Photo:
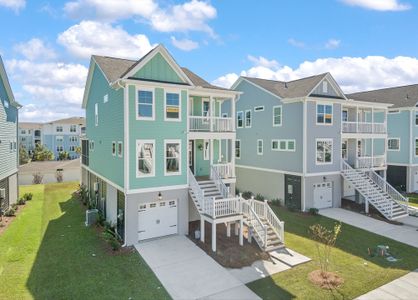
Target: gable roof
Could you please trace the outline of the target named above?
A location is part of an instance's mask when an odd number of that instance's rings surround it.
[[[85,118],[83,117],[71,117],[67,118],[56,120],[49,122],[46,123],[50,124],[68,124],[79,125],[84,126],[85,124]]]
[[[392,108],[396,108],[415,107],[418,102],[418,84],[412,84],[414,85],[401,86],[368,91],[354,93],[346,95],[349,98],[355,100],[369,102],[378,102],[382,103],[393,104]]]
[[[183,67],[182,68],[183,72],[185,73],[193,84],[194,86],[201,87],[209,89],[212,89],[229,91],[230,89],[220,87],[213,85],[206,81],[202,78],[188,69]]]
[[[4,66],[3,61],[0,54],[0,77],[2,80],[11,105],[15,106],[17,108],[21,108],[22,106],[15,100],[10,84],[6,71]]]
[[[324,73],[317,75],[311,76],[287,82],[274,80],[263,79],[259,78],[247,77],[242,76],[241,78],[255,84],[260,87],[275,95],[282,99],[287,98],[300,98],[309,96],[318,85],[326,78],[331,81],[331,84],[335,84],[338,92],[342,95],[345,95],[340,89],[330,74],[331,73]],[[232,90],[240,83],[240,79],[232,86]]]
[[[104,56],[93,55],[92,57],[104,74],[109,83],[111,83],[122,77],[125,72],[133,66],[136,62],[135,60],[131,60],[119,58]]]

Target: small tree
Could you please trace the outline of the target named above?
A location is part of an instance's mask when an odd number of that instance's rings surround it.
[[[79,155],[81,154],[82,150],[80,146],[78,146],[75,148],[75,152]]]
[[[331,251],[334,246],[341,231],[341,223],[337,223],[339,224],[335,224],[333,230],[331,230],[319,224],[316,224],[309,227],[313,238],[317,242],[316,246],[318,254],[320,266],[322,276],[325,277],[328,272],[329,268],[330,262]]]
[[[66,151],[61,151],[60,153],[59,151],[59,155],[58,159],[61,160],[68,160],[69,158],[69,153]]]
[[[43,175],[39,172],[35,172],[37,173],[33,173],[33,181],[32,179],[33,184],[41,184],[43,179]]]
[[[44,146],[40,144],[36,144],[33,157],[35,161],[47,161],[54,160],[54,156],[52,152]]]
[[[29,157],[28,153],[26,149],[23,145],[20,145],[19,148],[19,164],[21,165],[25,164],[29,162]]]

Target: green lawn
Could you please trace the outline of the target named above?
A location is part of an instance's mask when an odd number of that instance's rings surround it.
[[[413,194],[408,194],[407,196],[409,199],[409,204],[412,206],[418,207],[418,194],[412,193]]]
[[[328,291],[313,286],[306,277],[310,272],[318,268],[315,244],[310,238],[308,231],[309,226],[316,223],[320,223],[330,228],[335,224],[334,220],[319,216],[302,215],[298,213],[292,213],[282,208],[274,208],[281,220],[285,221],[285,242],[286,246],[313,259],[313,261],[296,267],[267,278],[259,280],[248,285],[255,292],[264,299],[290,299],[294,298],[305,299],[352,299],[376,288],[401,276],[418,267],[418,249],[371,233],[345,224],[342,225],[342,231],[332,256],[332,270],[344,278],[345,282],[338,290]],[[401,260],[395,263],[390,263],[379,257],[369,257],[367,253],[367,247],[374,247],[380,244],[389,245],[392,253]]]
[[[105,250],[103,242],[95,230],[84,226],[84,210],[78,201],[71,199],[71,193],[77,188],[75,183],[64,183],[21,187],[21,193],[30,192],[34,193],[33,199],[27,205],[6,231],[0,237],[0,299],[146,299],[166,299],[170,297],[153,273],[138,254],[134,252],[122,255],[110,255]]]

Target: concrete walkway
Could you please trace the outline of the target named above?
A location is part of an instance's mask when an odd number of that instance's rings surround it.
[[[418,234],[417,227],[413,226],[415,220],[418,220],[413,217],[408,217],[408,224],[402,225],[394,225],[354,212],[339,208],[331,208],[327,209],[319,210],[319,214],[345,223],[395,240],[412,246],[418,248]],[[402,222],[402,218],[398,221]]]
[[[229,272],[215,261],[185,236],[172,236],[141,243],[135,246],[138,251],[164,286],[173,299],[228,299],[232,300],[237,299],[261,299],[241,282],[230,274]]]
[[[393,281],[374,290],[357,298],[359,300],[372,300],[379,299],[383,300],[396,299],[403,299],[407,300],[414,299],[418,299],[418,270],[415,271]]]

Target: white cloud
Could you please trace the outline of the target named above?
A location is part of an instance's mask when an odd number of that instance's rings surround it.
[[[275,60],[269,60],[264,57],[261,56],[257,57],[250,55],[247,56],[247,57],[249,61],[253,62],[255,64],[253,65],[262,66],[268,68],[277,68],[279,67],[279,63]]]
[[[189,39],[186,39],[178,40],[173,36],[172,35],[171,40],[172,44],[177,48],[182,50],[185,51],[190,51],[198,48],[199,47],[199,43],[196,42]]]
[[[67,117],[75,115],[82,115],[81,105],[84,87],[88,71],[86,67],[80,64],[68,64],[57,62],[56,63],[50,62],[38,63],[27,60],[9,60],[5,62],[9,75],[14,83],[19,85],[21,88],[15,95],[18,101],[24,104],[20,114],[22,121],[47,121],[56,118]]]
[[[15,51],[19,52],[21,54],[26,58],[30,60],[41,59],[52,59],[56,57],[56,55],[55,51],[51,48],[45,45],[45,43],[40,39],[36,38],[32,38],[32,39],[26,42],[20,43],[14,46]]]
[[[411,9],[411,5],[406,3],[401,3],[397,0],[340,0],[347,4],[353,6],[357,6],[372,10],[383,11],[402,11]]]
[[[64,10],[68,16],[76,19],[93,20],[104,22],[110,22],[135,17],[148,23],[153,29],[163,32],[173,32],[200,31],[209,33],[211,36],[215,36],[214,32],[207,22],[216,17],[217,13],[216,9],[209,2],[198,0],[192,0],[183,4],[169,5],[166,7],[160,7],[156,0],[109,0],[105,1],[99,0],[77,0],[68,2],[65,5]]]
[[[345,92],[353,92],[395,86],[418,83],[418,59],[414,57],[406,57],[400,56],[393,58],[388,58],[381,56],[368,56],[366,57],[354,57],[328,58],[318,59],[314,61],[306,61],[302,63],[296,68],[292,68],[288,66],[283,66],[277,69],[266,68],[266,66],[256,65],[249,69],[241,71],[239,75],[246,76],[277,80],[287,81],[322,73],[330,72],[334,77]],[[238,73],[230,73],[216,79],[213,83],[226,87],[230,87],[235,81],[238,76]]]
[[[26,6],[26,1],[24,0],[0,0],[0,6],[2,6],[11,9],[17,13]]]
[[[135,35],[131,35],[120,26],[114,27],[109,24],[92,21],[82,21],[82,22],[69,28],[58,36],[58,42],[66,48],[69,52],[78,57],[83,58],[89,58],[92,54],[105,55],[109,55],[127,58],[138,58],[144,55],[155,46],[148,41],[147,36],[141,34]]]
[[[304,42],[296,40],[297,39],[291,38],[289,40],[288,38],[288,43],[293,46],[299,48],[304,48],[306,46]]]
[[[325,48],[328,49],[335,49],[339,47],[341,43],[341,41],[336,39],[329,39],[325,44]]]

